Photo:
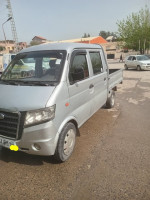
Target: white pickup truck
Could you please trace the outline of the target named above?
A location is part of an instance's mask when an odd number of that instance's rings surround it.
[[[70,157],[74,149],[76,140],[76,136],[79,136],[79,128],[99,109],[106,104],[107,108],[112,108],[115,103],[114,94],[117,88],[117,84],[122,83],[123,79],[123,71],[120,69],[113,69],[109,70],[102,46],[98,45],[75,43],[59,43],[55,44],[45,44],[28,48],[19,52],[1,76],[0,85],[0,144],[4,147],[25,152],[30,154],[45,155],[49,156],[53,154],[59,162],[64,162]]]

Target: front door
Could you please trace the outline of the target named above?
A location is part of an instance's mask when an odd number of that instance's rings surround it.
[[[87,52],[84,50],[77,50],[72,53],[69,70],[69,89],[70,103],[70,107],[72,115],[77,119],[78,123],[79,126],[83,124],[90,116],[91,104],[91,93],[90,78],[89,67],[87,59]]]

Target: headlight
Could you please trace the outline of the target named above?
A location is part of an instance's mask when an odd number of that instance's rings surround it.
[[[56,107],[54,104],[53,106],[46,108],[38,110],[32,111],[27,112],[25,119],[25,125],[24,123],[25,127],[26,127],[39,124],[49,121],[53,119],[54,119],[55,115],[55,107]]]

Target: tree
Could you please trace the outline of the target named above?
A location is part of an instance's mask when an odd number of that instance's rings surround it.
[[[81,37],[84,38],[90,37],[90,36],[89,32],[88,34],[84,33],[85,34]]]
[[[6,50],[5,49],[5,47],[1,46],[0,47],[0,51]]]
[[[30,42],[30,46],[31,46],[42,44],[40,42],[32,41]]]
[[[118,21],[117,23],[118,27],[118,32],[120,39],[120,40],[124,42],[124,47],[128,48],[129,49],[138,50],[142,53],[145,53],[145,50],[150,48],[150,11],[148,7],[146,5],[145,9],[141,9],[140,11],[136,13],[132,13],[132,14],[128,16],[126,20],[124,18],[122,21]]]
[[[114,36],[114,38],[118,38],[117,37],[116,33],[102,30],[101,32],[100,30],[99,36],[103,37],[105,39],[110,36]]]

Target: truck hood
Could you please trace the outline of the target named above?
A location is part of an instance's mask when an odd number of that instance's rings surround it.
[[[47,102],[49,99],[55,88],[54,86],[23,86],[5,85],[0,85],[0,109],[3,110],[8,110],[13,112],[16,111],[24,111],[40,109],[45,107]]]

